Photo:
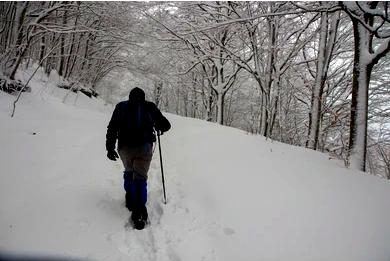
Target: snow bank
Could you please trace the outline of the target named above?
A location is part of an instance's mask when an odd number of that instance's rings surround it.
[[[248,135],[243,131],[197,120],[166,114],[172,124],[172,130],[162,136],[162,143],[168,201],[168,205],[163,205],[158,149],[155,153],[150,172],[148,205],[151,226],[142,231],[134,231],[127,223],[129,214],[124,205],[124,194],[122,190],[122,163],[107,161],[105,154],[105,131],[112,109],[100,100],[70,93],[64,104],[63,99],[67,91],[55,87],[55,80],[41,75],[31,82],[32,94],[23,94],[14,118],[9,118],[10,104],[15,97],[0,92],[0,238],[0,252],[96,260],[195,260],[289,260],[379,260],[390,260],[390,222],[390,185],[388,181],[344,168],[340,162],[330,160],[323,154],[266,140],[261,137]]]

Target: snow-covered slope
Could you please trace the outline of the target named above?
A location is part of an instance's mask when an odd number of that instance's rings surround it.
[[[0,253],[71,258],[86,260],[159,260],[187,261],[272,260],[361,260],[390,261],[390,183],[386,180],[345,169],[340,162],[331,160],[323,154],[266,140],[261,137],[248,135],[243,131],[197,120],[166,114],[172,124],[172,130],[162,136],[162,143],[168,201],[167,205],[163,204],[160,168],[156,149],[150,172],[148,205],[151,226],[142,231],[135,231],[126,224],[129,214],[124,205],[124,194],[122,190],[122,166],[120,162],[112,162],[105,158],[105,131],[112,109],[98,100],[91,100],[80,94],[78,98],[73,94],[68,97],[67,104],[61,103],[65,92],[54,87],[52,82],[44,83],[42,76],[31,82],[33,92],[22,96],[14,118],[9,117],[10,105],[14,97],[0,92]]]

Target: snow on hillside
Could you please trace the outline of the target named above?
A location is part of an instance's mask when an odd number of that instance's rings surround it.
[[[22,95],[14,119],[9,117],[11,103],[15,97],[0,92],[0,254],[58,257],[65,259],[92,260],[179,261],[280,260],[322,260],[385,261],[390,259],[390,202],[390,183],[383,179],[345,169],[340,162],[331,160],[324,154],[275,142],[237,130],[198,120],[166,114],[172,124],[172,130],[162,136],[162,143],[168,201],[167,205],[163,204],[160,167],[156,148],[150,172],[148,205],[151,226],[142,231],[135,231],[128,224],[129,213],[124,206],[124,194],[122,188],[122,166],[120,162],[112,162],[105,158],[105,131],[113,107],[105,106],[102,101],[71,93],[65,105],[62,101],[66,92],[55,87],[52,79],[39,76],[31,82],[32,93]]]

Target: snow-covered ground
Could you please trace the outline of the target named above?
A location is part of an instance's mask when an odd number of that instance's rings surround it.
[[[112,109],[101,101],[72,93],[63,104],[64,90],[54,87],[53,80],[38,75],[31,83],[32,93],[23,94],[17,108],[15,118],[9,117],[13,96],[0,92],[0,253],[35,256],[61,257],[67,259],[87,260],[178,261],[297,260],[390,261],[390,181],[345,169],[340,162],[330,159],[327,155],[271,141],[258,136],[248,135],[243,131],[197,120],[166,114],[172,125],[172,130],[162,136],[162,143],[168,204],[164,206],[158,150],[156,149],[150,171],[148,207],[151,225],[143,231],[135,231],[128,224],[129,213],[124,206],[124,193],[122,189],[122,164],[107,160],[105,149],[105,131]]]

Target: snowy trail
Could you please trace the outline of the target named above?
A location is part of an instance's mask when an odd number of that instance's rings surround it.
[[[118,220],[123,226],[111,231],[105,230],[107,240],[111,242],[124,256],[123,260],[131,259],[136,261],[175,260],[180,260],[174,250],[174,242],[171,238],[172,236],[161,222],[164,212],[164,207],[168,207],[162,203],[161,177],[160,166],[158,162],[158,153],[156,150],[149,174],[150,178],[148,186],[148,195],[149,200],[147,204],[150,216],[150,226],[142,231],[135,231],[128,222],[130,214],[124,207],[124,195],[122,181],[122,174],[123,168],[120,161],[114,162],[108,161],[105,157],[105,151],[99,150],[96,145],[102,146],[105,136],[98,132],[85,139],[88,134],[80,135],[81,139],[77,141],[79,150],[63,164],[69,166],[71,162],[75,162],[75,166],[86,165],[85,173],[98,173],[103,177],[101,186],[108,191],[104,195],[105,199],[96,202],[96,205],[103,210],[111,210],[113,214],[120,214],[112,217]],[[105,131],[106,121],[100,121],[99,131]],[[99,155],[88,157],[82,155],[91,155],[91,147],[95,151],[100,151]],[[181,209],[180,200],[172,200],[172,205]],[[107,170],[101,171],[102,162],[106,162]],[[69,169],[64,171],[72,172],[72,166]],[[171,192],[173,195],[175,186],[173,186]],[[97,226],[104,226],[103,222]],[[85,220],[90,223],[90,218]],[[79,167],[78,171],[83,172]]]
[[[111,236],[113,241],[117,244],[118,250],[133,260],[149,260],[153,261],[158,260],[180,260],[176,253],[174,252],[172,243],[171,235],[161,222],[161,219],[164,213],[164,208],[167,206],[162,203],[162,191],[160,188],[161,184],[159,183],[158,176],[160,173],[158,169],[160,166],[155,163],[156,159],[153,160],[149,174],[151,177],[148,186],[148,196],[149,200],[147,204],[149,214],[150,222],[148,227],[141,231],[134,230],[129,222],[125,222],[124,229],[117,232]]]
[[[216,257],[209,253],[200,253],[200,258],[193,254],[190,259],[181,259],[183,253],[177,252],[177,246],[184,242],[189,235],[186,233],[198,233],[202,230],[202,226],[197,219],[185,205],[185,193],[181,189],[180,175],[176,171],[175,166],[178,162],[166,161],[167,181],[168,202],[165,206],[163,202],[163,196],[160,165],[158,148],[156,147],[149,174],[148,191],[148,208],[150,221],[150,225],[142,231],[136,231],[126,222],[124,229],[114,233],[111,237],[117,246],[119,251],[133,260],[147,260],[154,261],[159,260],[166,261],[193,260],[199,260],[210,261],[217,260]],[[165,134],[161,141],[164,142],[165,137],[173,135]],[[178,227],[185,233],[177,233]],[[188,251],[188,249],[182,249],[182,251]],[[167,211],[168,216],[164,216]]]
[[[0,252],[21,253],[56,256],[85,260],[184,261],[233,261],[237,260],[322,261],[389,261],[390,228],[389,181],[345,169],[340,162],[329,160],[326,155],[248,135],[242,131],[196,120],[167,114],[173,129],[161,137],[168,204],[164,206],[158,148],[155,149],[148,180],[148,204],[150,226],[142,231],[133,230],[128,223],[130,214],[124,205],[123,167],[120,161],[112,162],[107,159],[104,145],[106,128],[112,109],[106,107],[99,101],[80,96],[75,107],[72,93],[67,104],[62,103],[63,91],[51,85],[43,90],[41,81],[32,82],[34,93],[23,95],[14,119],[9,118],[9,107],[14,97],[0,93],[0,234]]]

